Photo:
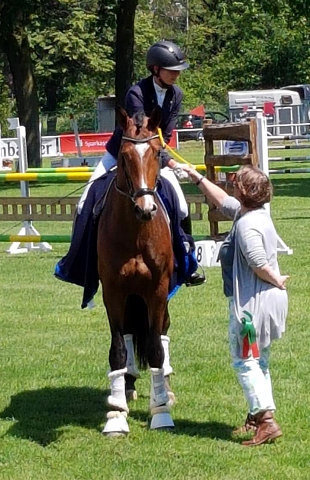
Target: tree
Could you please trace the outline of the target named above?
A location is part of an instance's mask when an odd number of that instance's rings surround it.
[[[33,17],[29,26],[30,36],[36,68],[36,77],[38,81],[42,111],[47,114],[47,134],[55,134],[57,114],[65,106],[68,110],[73,110],[75,114],[88,107],[90,102],[93,110],[95,99],[105,87],[103,77],[110,76],[115,67],[112,56],[113,49],[109,44],[111,35],[110,29],[106,26],[108,22],[106,14],[101,24],[98,20],[98,2],[94,0],[84,4],[77,0],[60,0],[50,10],[46,10],[43,15],[39,14]],[[108,85],[109,91],[112,86]]]
[[[4,0],[0,2],[0,47],[7,57],[13,79],[18,114],[21,124],[26,127],[27,137],[27,149],[29,165],[34,166],[40,166],[41,162],[39,120],[39,105],[36,82],[33,71],[33,66],[29,42],[26,28],[30,15],[38,6],[36,0],[25,2],[26,7],[22,9],[18,0]]]

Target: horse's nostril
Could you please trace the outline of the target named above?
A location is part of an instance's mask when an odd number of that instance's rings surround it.
[[[140,215],[142,214],[142,210],[139,206],[139,205],[136,204],[134,208],[135,213],[136,215]]]
[[[158,207],[157,206],[154,202],[152,209],[152,213],[157,212]]]

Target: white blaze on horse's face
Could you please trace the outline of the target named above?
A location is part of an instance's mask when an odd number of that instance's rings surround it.
[[[141,163],[141,167],[140,171],[142,175],[139,179],[139,188],[154,188],[154,186],[149,186],[144,175],[144,170],[143,165],[144,161],[144,157],[148,149],[152,148],[146,143],[135,144],[135,149],[138,154]],[[157,206],[154,200],[153,195],[144,195],[139,197],[136,202],[140,208],[143,212],[151,214],[152,219],[155,215],[157,210]]]

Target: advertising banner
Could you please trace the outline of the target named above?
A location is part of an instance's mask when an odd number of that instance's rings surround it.
[[[8,158],[12,159],[19,158],[18,145],[17,138],[2,138],[0,141],[1,158]],[[47,137],[42,137],[41,141],[42,157],[54,157],[59,156],[60,152],[58,143],[59,137],[45,136]]]
[[[43,136],[41,140],[42,157],[54,157],[73,154],[77,155],[78,152],[75,135],[69,134],[70,135],[50,136]],[[110,132],[108,133],[79,134],[82,154],[103,154],[106,150],[106,144],[113,134]],[[12,159],[19,157],[17,138],[2,138],[0,141],[0,157]],[[174,129],[169,145],[172,148],[177,148],[177,134]]]
[[[110,133],[79,134],[81,150],[82,154],[104,153],[106,150],[105,146],[112,135],[111,131]],[[77,148],[75,135],[60,135],[60,150],[63,155],[73,154],[77,154],[78,150]],[[169,145],[172,149],[177,147],[177,135],[174,129]]]
[[[87,154],[96,152],[100,153],[104,153],[106,144],[111,137],[113,133],[98,133],[96,134],[79,134],[81,150],[83,154]],[[60,135],[60,150],[63,155],[72,154],[77,154],[78,151],[77,148],[75,135]]]

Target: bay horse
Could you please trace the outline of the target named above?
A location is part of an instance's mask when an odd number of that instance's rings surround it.
[[[173,252],[169,221],[156,190],[160,171],[160,150],[161,146],[157,130],[161,117],[160,108],[154,109],[149,118],[140,113],[131,119],[123,109],[118,108],[116,112],[117,121],[123,132],[122,140],[117,162],[117,173],[108,190],[98,224],[97,245],[99,277],[102,285],[103,299],[109,321],[111,336],[111,344],[109,354],[110,371],[109,376],[111,392],[107,400],[110,410],[107,415],[107,421],[103,433],[111,436],[124,435],[130,431],[127,421],[128,410],[125,382],[131,379],[133,388],[135,379],[138,375],[135,361],[136,353],[141,367],[149,366],[151,375],[150,409],[152,418],[150,429],[174,427],[170,411],[168,390],[163,367],[165,353],[162,342],[169,326],[168,303],[169,284],[173,269]]]

